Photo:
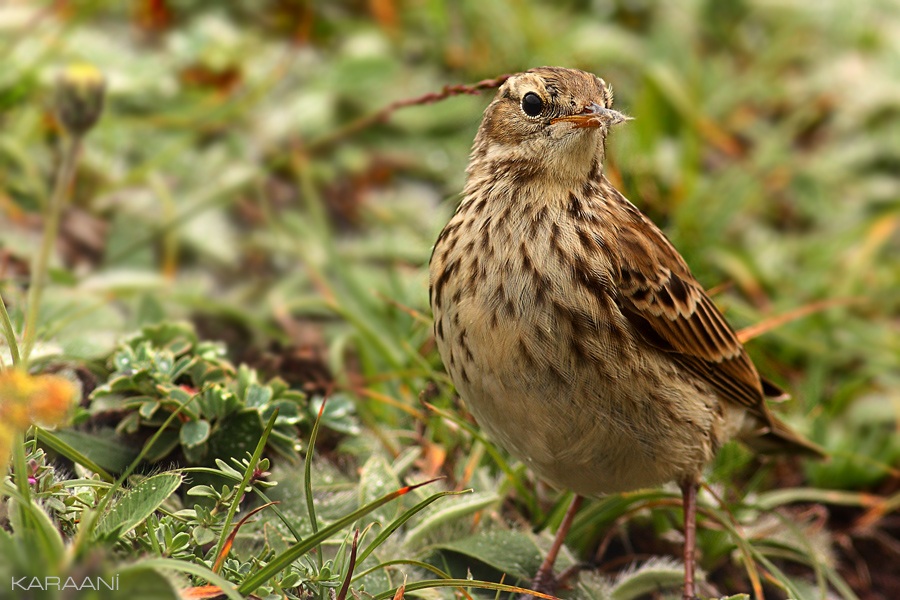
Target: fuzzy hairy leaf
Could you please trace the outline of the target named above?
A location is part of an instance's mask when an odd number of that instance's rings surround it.
[[[165,472],[147,478],[125,492],[112,507],[109,511],[100,517],[96,531],[97,537],[113,537],[123,535],[140,524],[157,510],[167,498],[173,494],[181,484],[183,478],[179,473]]]

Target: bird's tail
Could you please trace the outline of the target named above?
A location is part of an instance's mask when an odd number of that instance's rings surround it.
[[[792,430],[792,429],[773,415],[768,414],[768,423],[756,432],[756,436],[748,436],[743,440],[757,452],[768,454],[773,453],[790,454],[820,458],[825,458],[829,455],[823,448]]]
[[[767,405],[762,404],[763,414],[757,414],[758,428],[750,434],[742,438],[745,443],[757,452],[767,454],[791,454],[819,458],[827,458],[828,454],[823,448],[800,435],[779,419],[769,410]],[[787,393],[775,384],[765,378],[761,378],[762,388],[764,396],[777,402],[785,400],[790,397]]]

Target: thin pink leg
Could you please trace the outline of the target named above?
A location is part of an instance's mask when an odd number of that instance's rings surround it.
[[[554,565],[566,537],[576,514],[585,499],[577,494],[573,499],[556,533],[553,543],[532,582],[532,590],[555,595],[556,585],[556,579],[554,573]]]
[[[696,500],[698,485],[695,481],[686,481],[681,484],[683,499],[684,521],[684,567],[685,571],[683,596],[685,600],[692,600],[696,599],[694,578],[695,570],[696,526]]]

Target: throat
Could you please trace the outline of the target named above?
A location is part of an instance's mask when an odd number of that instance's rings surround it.
[[[464,192],[462,211],[473,211],[486,216],[490,215],[498,224],[517,215],[526,215],[538,212],[554,215],[558,219],[564,215],[578,217],[587,212],[598,209],[596,205],[605,181],[600,160],[577,172],[569,172],[563,177],[551,174],[544,163],[534,162],[505,160],[486,164],[482,168],[471,169]]]
[[[465,192],[467,196],[475,189],[490,185],[526,189],[544,193],[567,196],[568,192],[580,189],[587,181],[599,182],[603,177],[603,166],[604,150],[601,138],[590,136],[580,136],[568,142],[568,147],[562,148],[557,145],[550,145],[537,141],[508,145],[496,143],[488,144],[475,149],[469,166],[467,184]]]

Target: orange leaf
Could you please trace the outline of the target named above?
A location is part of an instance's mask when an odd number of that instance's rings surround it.
[[[253,515],[271,505],[278,504],[278,502],[269,502],[258,507],[252,510],[241,519],[237,523],[228,537],[213,567],[213,571],[217,573],[219,572],[233,544],[235,538],[239,530],[247,521]]]
[[[183,598],[188,600],[214,598],[224,595],[221,588],[217,586],[208,585],[206,586],[198,586],[184,589],[179,592],[179,595]]]

